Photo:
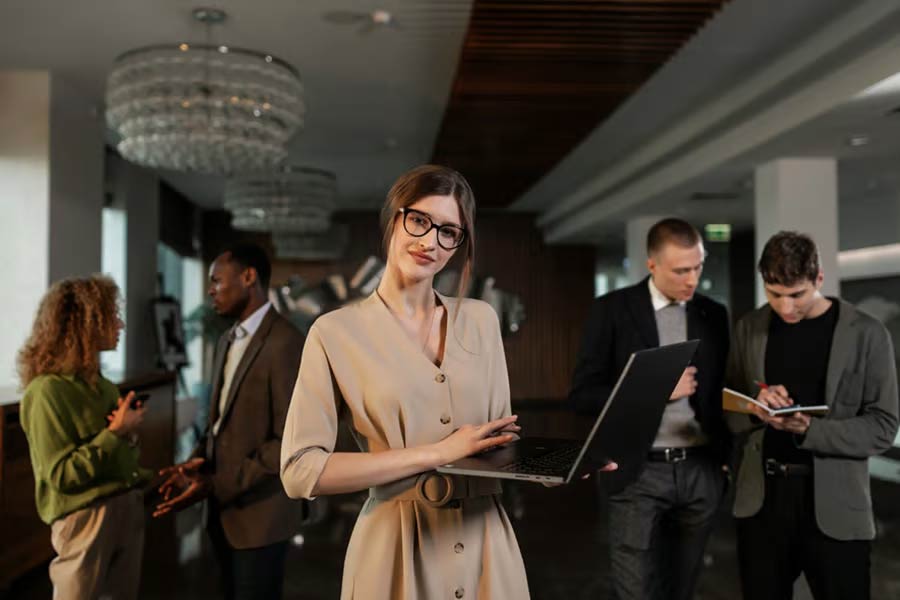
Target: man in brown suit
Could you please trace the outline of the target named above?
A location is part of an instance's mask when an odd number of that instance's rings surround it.
[[[236,318],[236,324],[220,339],[216,349],[208,428],[189,461],[162,471],[168,477],[159,489],[165,500],[157,506],[155,517],[180,509],[208,497],[207,529],[222,572],[225,598],[280,598],[288,543],[303,516],[303,504],[287,497],[279,479],[280,447],[287,413],[305,338],[291,323],[277,313],[266,298],[271,270],[265,251],[254,245],[238,245],[219,255],[211,265],[209,294],[215,310],[222,315]]]

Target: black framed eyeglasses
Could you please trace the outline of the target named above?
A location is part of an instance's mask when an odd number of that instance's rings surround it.
[[[437,229],[437,243],[446,250],[453,250],[462,245],[465,240],[467,232],[464,228],[450,224],[439,225],[433,222],[430,216],[420,211],[409,208],[400,208],[399,212],[403,215],[403,224],[406,232],[415,237],[423,237],[433,229]]]

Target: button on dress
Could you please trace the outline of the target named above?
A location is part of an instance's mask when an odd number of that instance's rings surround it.
[[[372,452],[413,447],[438,442],[464,424],[481,424],[510,414],[509,382],[497,315],[487,303],[470,299],[458,300],[437,294],[447,316],[443,362],[437,367],[409,338],[376,292],[364,300],[320,317],[309,332],[284,431],[281,459],[283,483],[291,496],[309,497],[336,443],[339,421],[347,422],[360,450]],[[526,574],[513,528],[499,500],[500,487],[497,480],[431,473],[372,489],[357,520],[345,557],[341,599],[346,600],[426,600],[455,598],[528,600],[529,596]]]

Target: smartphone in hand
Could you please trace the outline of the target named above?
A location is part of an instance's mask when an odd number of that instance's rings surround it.
[[[131,400],[130,405],[130,409],[136,409],[142,407],[150,397],[150,393],[140,393],[134,395]]]

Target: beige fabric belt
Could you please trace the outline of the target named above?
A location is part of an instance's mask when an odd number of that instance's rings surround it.
[[[370,497],[380,501],[399,500],[411,500],[421,502],[433,507],[449,507],[459,505],[451,501],[463,499],[482,497],[501,493],[499,480],[489,478],[458,476],[430,471],[369,489]]]

